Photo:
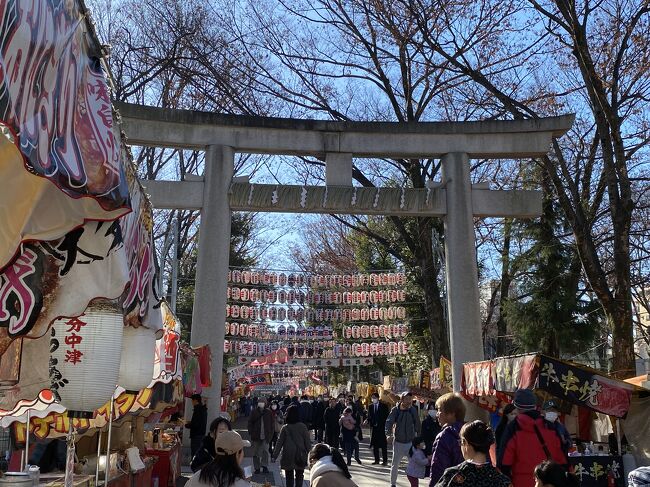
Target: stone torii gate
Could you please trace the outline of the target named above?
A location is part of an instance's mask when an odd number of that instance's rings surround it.
[[[385,122],[340,122],[227,115],[117,103],[129,143],[133,145],[206,150],[204,177],[177,181],[142,181],[155,208],[201,210],[191,345],[209,344],[212,351],[212,386],[204,392],[210,403],[209,421],[216,415],[220,398],[231,218],[231,211],[384,215],[442,217],[444,222],[447,297],[454,390],[459,390],[463,362],[480,361],[483,357],[474,226],[473,217],[534,217],[541,214],[542,193],[535,191],[496,191],[485,185],[471,185],[469,160],[473,158],[519,158],[546,155],[553,137],[560,137],[568,131],[574,120],[573,115],[530,120],[504,121],[399,123]],[[326,186],[299,186],[252,184],[245,178],[233,178],[234,155],[239,153],[315,156],[326,162]],[[443,183],[415,189],[352,187],[352,158],[441,158]]]

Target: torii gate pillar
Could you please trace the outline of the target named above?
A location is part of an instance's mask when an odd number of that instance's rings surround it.
[[[453,365],[453,391],[460,391],[463,371],[463,363],[483,360],[484,356],[479,305],[478,271],[476,254],[472,194],[469,158],[467,153],[447,153],[442,158],[442,183],[446,190],[447,213],[444,217],[444,243],[445,247],[448,320],[450,331],[451,360]]]
[[[212,358],[211,367],[211,386],[203,390],[208,408],[208,425],[220,412],[223,360],[223,352],[225,331],[224,324],[227,295],[227,276],[229,265],[231,222],[231,211],[229,201],[229,189],[232,182],[234,167],[234,152],[232,147],[215,145],[211,145],[206,148],[203,193],[203,205],[201,209],[201,222],[199,237],[191,336],[190,341],[192,346],[210,345]]]

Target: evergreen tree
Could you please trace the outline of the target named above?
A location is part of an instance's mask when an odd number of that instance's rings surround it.
[[[546,175],[537,170],[537,176],[541,176],[543,193],[543,211],[540,220],[520,223],[522,237],[532,239],[532,246],[513,260],[513,272],[521,276],[520,284],[516,289],[518,296],[507,300],[504,307],[505,319],[515,336],[515,340],[524,351],[538,351],[558,358],[564,354],[584,351],[590,347],[599,333],[601,315],[599,304],[580,293],[581,264],[574,245],[564,242],[558,235],[563,228],[563,219],[559,208],[553,196],[550,182]]]

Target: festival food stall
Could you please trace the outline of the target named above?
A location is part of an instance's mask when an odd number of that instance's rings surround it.
[[[609,484],[624,485],[624,464],[650,462],[648,455],[650,438],[647,434],[647,409],[642,411],[642,407],[650,398],[650,391],[616,379],[605,376],[602,372],[577,364],[539,354],[524,355],[498,358],[494,360],[463,364],[462,391],[463,395],[487,410],[494,411],[511,401],[511,396],[517,388],[534,389],[540,402],[553,398],[558,402],[566,420],[572,415],[574,421],[566,424],[576,441],[576,448],[569,452],[569,462],[584,487],[604,487]],[[610,420],[616,431],[616,443],[610,445],[605,436],[594,437],[594,423]],[[631,455],[623,455],[622,434],[626,436]],[[637,462],[632,461],[633,455]]]
[[[161,309],[164,320],[164,333],[152,350],[149,367],[143,368],[149,374],[148,385],[140,390],[117,388],[112,400],[85,417],[70,417],[67,409],[56,401],[54,393],[48,389],[41,391],[38,398],[30,403],[20,405],[12,415],[4,415],[0,421],[1,426],[11,428],[14,444],[18,449],[12,457],[10,470],[20,470],[22,449],[34,451],[34,443],[55,445],[62,442],[69,434],[71,428],[75,433],[72,441],[76,459],[74,463],[75,485],[86,480],[94,485],[99,478],[109,476],[109,485],[122,486],[149,486],[161,468],[155,453],[159,446],[163,450],[180,449],[180,441],[176,435],[170,445],[159,441],[146,450],[145,422],[152,418],[158,419],[163,411],[175,408],[183,401],[183,388],[181,380],[182,357],[180,343],[180,323],[165,304],[161,303]],[[63,472],[40,475],[54,486],[63,484]],[[130,367],[131,382],[121,381],[131,388],[139,387],[132,379],[139,374]],[[142,357],[146,355],[145,351],[130,350],[132,354]],[[27,428],[32,448],[27,445]]]

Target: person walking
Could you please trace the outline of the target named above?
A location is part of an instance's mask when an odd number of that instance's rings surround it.
[[[265,398],[260,398],[257,403],[257,408],[251,412],[248,421],[248,431],[252,446],[253,461],[255,473],[268,472],[268,445],[273,437],[274,429],[273,418],[271,412],[267,407]]]
[[[317,398],[317,399],[313,405],[312,423],[314,431],[314,438],[316,442],[322,442],[325,428],[324,411],[325,413],[326,405],[321,394]]]
[[[502,444],[502,439],[506,428],[509,423],[515,419],[518,413],[515,407],[512,403],[508,403],[510,404],[505,405],[503,409],[502,415],[496,428],[495,433],[495,438],[497,450],[497,455],[501,454],[500,453],[500,449]]]
[[[198,471],[189,479],[185,485],[187,487],[250,487],[251,484],[245,479],[241,464],[244,457],[244,448],[250,446],[250,442],[243,440],[237,432],[233,431],[226,431],[218,435],[214,445],[215,453],[215,458]]]
[[[425,452],[427,456],[432,454],[434,440],[441,431],[442,427],[438,421],[438,413],[435,406],[435,403],[432,402],[427,405],[427,414],[422,423],[421,435],[426,445]]]
[[[339,448],[340,427],[339,422],[340,415],[338,405],[338,401],[334,398],[330,398],[328,407],[326,408],[323,416],[325,425],[325,442],[333,448]]]
[[[351,479],[351,475],[343,458],[338,449],[323,443],[318,443],[310,450],[308,458],[310,471],[310,487],[359,487]]]
[[[492,429],[486,424],[478,420],[465,424],[460,431],[460,447],[464,461],[458,465],[447,468],[435,487],[454,487],[460,484],[479,487],[512,487],[510,479],[498,471],[491,463],[489,457],[489,450],[495,439]]]
[[[422,437],[417,437],[412,441],[412,445],[409,451],[409,458],[406,473],[411,487],[419,487],[419,479],[422,479],[426,477],[426,469],[430,462],[430,458],[425,454],[426,444]]]
[[[301,398],[299,405],[300,405],[300,421],[306,425],[308,430],[312,429],[313,413],[313,408],[311,403],[307,395],[303,395]]]
[[[402,459],[407,456],[411,446],[412,440],[420,434],[421,425],[418,413],[416,409],[413,405],[413,395],[409,392],[404,392],[401,395],[399,404],[394,407],[389,414],[385,424],[385,435],[393,437],[393,452],[392,456],[390,478],[392,487],[396,487],[399,466]]]
[[[190,439],[191,453],[192,459],[200,449],[204,437],[206,433],[207,421],[207,407],[203,404],[201,394],[194,394],[191,396],[191,400],[193,407],[193,413],[190,421],[186,422],[185,427],[190,429]]]
[[[269,443],[269,455],[272,455],[273,450],[277,441],[278,436],[282,426],[284,423],[284,416],[279,408],[279,404],[277,401],[273,401],[270,406],[270,410],[273,422],[273,435]]]
[[[367,418],[366,422],[370,427],[370,447],[373,449],[374,459],[373,465],[379,464],[380,460],[380,452],[381,450],[382,465],[387,465],[387,439],[385,431],[385,424],[389,414],[388,406],[380,401],[378,393],[373,393],[371,397],[371,404],[368,409]]]
[[[437,435],[432,448],[432,454],[430,476],[430,487],[434,486],[442,476],[447,468],[460,464],[463,460],[462,454],[459,442],[460,438],[460,430],[464,423],[464,419],[466,411],[463,400],[459,395],[452,393],[447,393],[438,398],[435,403],[438,413],[438,421],[442,428],[441,432]]]
[[[352,453],[354,452],[356,463],[362,464],[359,455],[359,444],[356,438],[357,428],[357,422],[353,415],[353,410],[351,406],[347,406],[344,410],[342,415],[339,420],[343,442],[343,446],[347,457],[347,465],[351,465],[351,461]]]
[[[562,440],[555,427],[542,418],[537,407],[537,399],[533,391],[528,389],[519,389],[515,392],[513,403],[518,412],[516,419],[508,424],[504,433],[497,464],[502,472],[511,478],[514,487],[531,487],[535,486],[534,472],[535,466],[546,460],[552,460],[562,465],[567,465],[568,461],[562,447]]]
[[[193,457],[190,466],[192,472],[196,472],[215,458],[215,441],[219,434],[233,429],[229,420],[223,417],[218,417],[211,422],[208,435],[203,438],[201,447]]]
[[[285,471],[286,487],[302,487],[304,476],[304,470],[307,465],[307,456],[311,446],[309,431],[306,425],[300,421],[300,410],[298,405],[292,405],[287,410],[285,419],[285,423],[280,432],[279,437],[272,456],[272,462],[275,462],[282,451],[280,466]]]

